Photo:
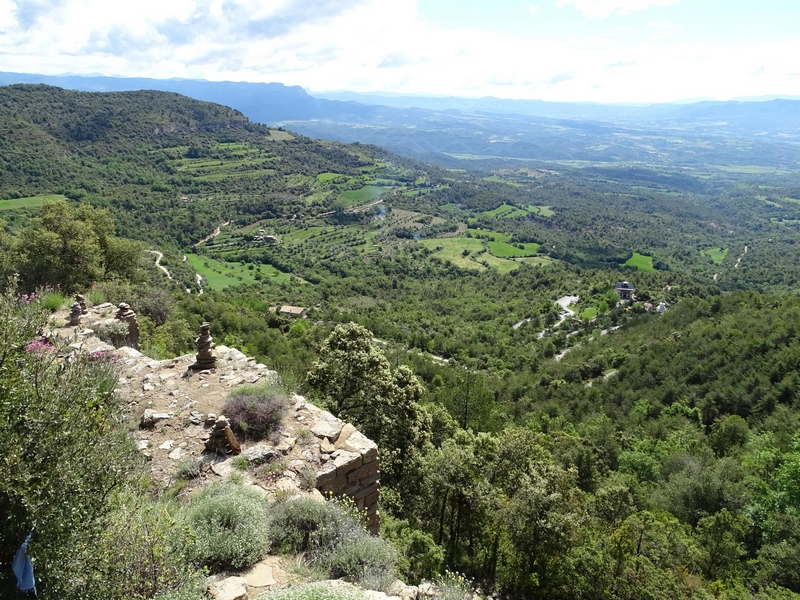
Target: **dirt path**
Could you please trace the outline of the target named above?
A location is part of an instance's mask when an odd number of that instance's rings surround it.
[[[413,353],[417,354],[421,356],[426,356],[437,362],[444,364],[449,363],[449,359],[426,352],[419,350],[410,348],[405,351],[408,353]],[[391,346],[390,342],[373,337],[371,341],[382,346],[387,347]]]
[[[380,203],[384,201],[380,198],[370,202],[366,204],[351,208],[344,211],[347,214],[353,214],[365,211],[365,210]]]
[[[195,278],[196,276],[196,281],[199,288],[198,296],[203,294],[202,281],[202,277],[200,274],[196,273]]]
[[[559,320],[550,329],[554,329],[560,326],[567,318],[571,318],[575,316],[575,312],[568,307],[579,300],[578,296],[565,295],[554,302],[562,308]],[[532,320],[532,318],[528,318],[520,321],[511,327],[515,330],[520,328],[523,324]],[[538,333],[538,338],[542,339],[546,333],[546,329]]]
[[[219,226],[210,234],[193,245],[196,247],[210,240],[219,235],[221,231],[221,227],[228,225],[230,221],[223,223]]]
[[[160,264],[160,262],[163,257],[163,253],[155,250],[149,250],[148,252],[156,255],[155,262],[155,266],[162,270],[168,278],[169,280],[173,279],[168,271],[165,267]]]
[[[739,268],[741,262],[743,258],[748,252],[748,246],[746,245],[745,244],[743,253],[739,256],[735,265],[735,268]]]

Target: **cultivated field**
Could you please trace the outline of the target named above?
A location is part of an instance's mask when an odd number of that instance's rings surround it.
[[[67,200],[65,196],[56,194],[51,194],[49,195],[40,195],[29,197],[18,198],[14,199],[0,200],[0,211],[23,209],[40,208],[45,201]]]
[[[652,257],[644,255],[634,252],[632,257],[619,266],[626,266],[633,267],[640,271],[647,272],[653,272],[656,270],[652,264]]]

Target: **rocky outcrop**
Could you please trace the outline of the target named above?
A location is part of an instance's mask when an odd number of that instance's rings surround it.
[[[166,487],[172,485],[179,469],[189,461],[204,461],[190,489],[204,482],[238,473],[247,484],[259,487],[268,495],[314,492],[318,496],[349,496],[365,514],[369,531],[376,534],[379,530],[380,462],[377,445],[347,423],[296,395],[289,399],[288,409],[273,439],[254,442],[234,436],[223,413],[223,406],[231,390],[242,384],[277,383],[278,374],[234,348],[213,345],[208,324],[204,322],[198,342],[198,356],[188,355],[160,361],[151,359],[132,347],[113,348],[97,339],[90,329],[63,327],[56,330],[59,336],[77,338],[74,349],[86,352],[112,352],[121,372],[118,391],[138,418],[139,427],[134,433],[139,450],[148,458],[154,481]],[[93,328],[114,320],[114,305],[106,304],[90,308],[84,320]],[[244,472],[233,466],[232,458],[240,453],[251,467]],[[132,308],[124,304],[119,306],[124,317],[134,314]],[[207,368],[213,348],[214,367],[196,370],[199,361]]]

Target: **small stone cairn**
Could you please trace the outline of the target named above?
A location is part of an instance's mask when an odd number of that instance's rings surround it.
[[[210,370],[215,368],[217,359],[212,351],[215,346],[213,339],[210,333],[210,323],[204,322],[201,326],[199,336],[195,341],[197,348],[196,361],[191,367],[192,370]]]
[[[223,414],[213,420],[213,424],[209,433],[209,437],[205,442],[205,450],[211,452],[221,452],[227,454],[235,454],[237,455],[241,453],[241,445],[232,430],[229,422]],[[206,422],[206,426],[212,423],[211,417],[214,416],[210,414]]]
[[[128,304],[123,302],[119,304],[115,319],[128,324],[128,334],[120,345],[127,346],[139,350],[140,335],[136,313],[132,310]]]
[[[82,312],[80,304],[76,302],[72,304],[70,309],[68,325],[71,326],[78,326],[81,324],[82,316]]]
[[[80,305],[81,313],[82,315],[86,315],[89,312],[85,297],[80,294],[76,294],[75,298],[76,302]]]

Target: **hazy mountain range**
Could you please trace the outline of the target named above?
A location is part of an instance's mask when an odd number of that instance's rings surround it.
[[[300,87],[271,83],[216,82],[181,79],[157,79],[67,75],[52,76],[0,72],[0,84],[39,83],[86,91],[117,91],[143,89],[168,91],[236,108],[253,121],[284,126],[305,135],[349,142],[373,143],[410,156],[435,158],[439,154],[471,158],[484,156],[564,161],[627,162],[683,166],[714,165],[753,165],[792,170],[800,164],[800,100],[782,99],[763,101],[696,102],[687,104],[615,105],[478,98],[425,97],[342,92],[312,95]]]

